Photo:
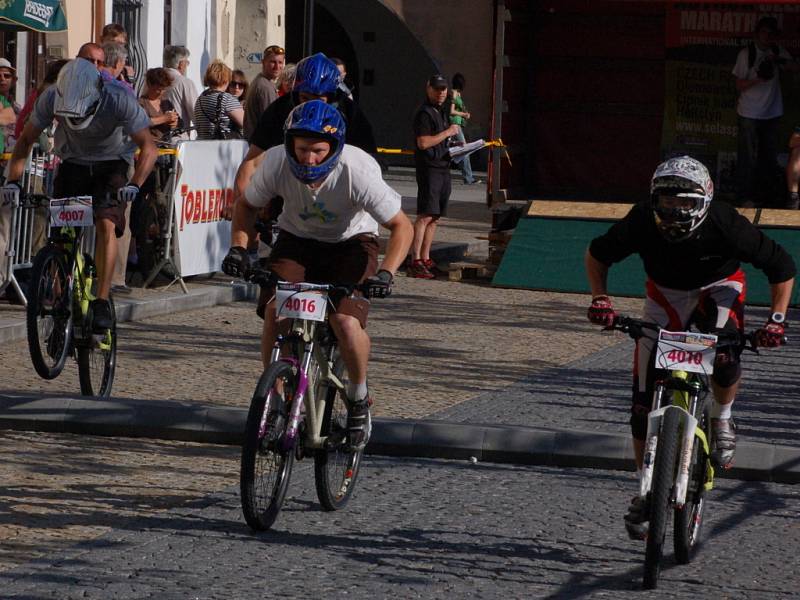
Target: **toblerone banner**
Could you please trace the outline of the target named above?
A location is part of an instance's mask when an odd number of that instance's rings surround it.
[[[248,143],[243,140],[190,141],[180,143],[177,150],[178,171],[173,195],[177,236],[177,265],[182,277],[219,271],[221,263],[230,246],[231,223],[222,217],[223,209],[233,204],[233,187],[236,173],[248,150]]]
[[[662,156],[687,153],[703,161],[710,170],[716,183],[715,196],[730,200],[736,192],[735,181],[738,125],[736,107],[738,97],[732,72],[739,51],[753,41],[753,32],[759,19],[765,16],[775,17],[781,31],[775,41],[796,58],[800,52],[800,2],[754,2],[744,4],[737,2],[668,2],[666,14],[666,59],[665,104],[662,138]],[[787,142],[795,126],[800,125],[800,92],[797,75],[780,73],[784,104],[784,116],[781,122],[778,144],[779,152],[788,153]]]

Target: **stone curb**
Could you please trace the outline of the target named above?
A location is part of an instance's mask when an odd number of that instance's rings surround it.
[[[631,470],[631,443],[628,435],[620,434],[514,426],[469,424],[439,421],[418,421],[398,419],[376,419],[367,452],[378,455],[451,459],[474,459],[484,462],[623,470]],[[128,437],[136,437],[218,444],[239,445],[247,414],[247,409],[171,401],[146,401],[126,399],[100,399],[0,394],[0,429]],[[743,441],[737,447],[736,467],[717,475],[726,478],[795,484],[800,482],[800,448]]]

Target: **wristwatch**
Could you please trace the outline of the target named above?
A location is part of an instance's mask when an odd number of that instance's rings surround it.
[[[781,324],[785,322],[785,314],[780,312],[774,312],[770,317],[770,322]]]

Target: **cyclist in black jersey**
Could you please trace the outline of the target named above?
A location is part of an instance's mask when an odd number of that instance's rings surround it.
[[[765,272],[771,287],[771,317],[757,333],[758,345],[766,347],[780,346],[786,325],[785,318],[793,288],[796,266],[789,254],[728,204],[713,201],[713,183],[706,167],[694,158],[683,156],[670,159],[658,166],[652,179],[650,199],[632,207],[629,213],[606,232],[592,241],[585,255],[585,263],[592,296],[588,317],[595,324],[609,326],[616,315],[607,290],[607,275],[610,267],[632,254],[639,254],[647,275],[644,318],[668,329],[683,330],[693,321],[700,329],[729,328],[743,330],[745,279],[740,262],[750,263]],[[721,467],[730,468],[735,452],[735,425],[731,415],[731,408],[740,381],[741,369],[738,352],[720,351],[716,358],[711,383],[715,401],[712,406],[712,457]],[[646,431],[646,416],[650,409],[654,375],[653,340],[641,339],[636,346],[631,425],[637,472],[641,472]],[[644,512],[636,497],[626,517],[626,525],[632,537],[641,538]]]

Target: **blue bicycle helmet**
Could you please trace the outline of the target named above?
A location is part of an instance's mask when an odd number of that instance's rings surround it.
[[[343,118],[336,108],[320,100],[314,100],[300,104],[292,110],[284,126],[284,136],[286,153],[290,168],[294,176],[305,184],[313,183],[327,176],[336,166],[344,146],[346,126]],[[317,165],[304,165],[299,163],[294,153],[294,137],[302,137],[327,140],[331,145],[331,151],[324,161]]]
[[[337,98],[338,90],[341,80],[341,75],[335,63],[329,59],[322,53],[318,53],[303,59],[296,65],[295,78],[292,90],[293,99],[295,104],[299,104],[299,93],[303,92],[317,96],[325,96],[330,103]]]

